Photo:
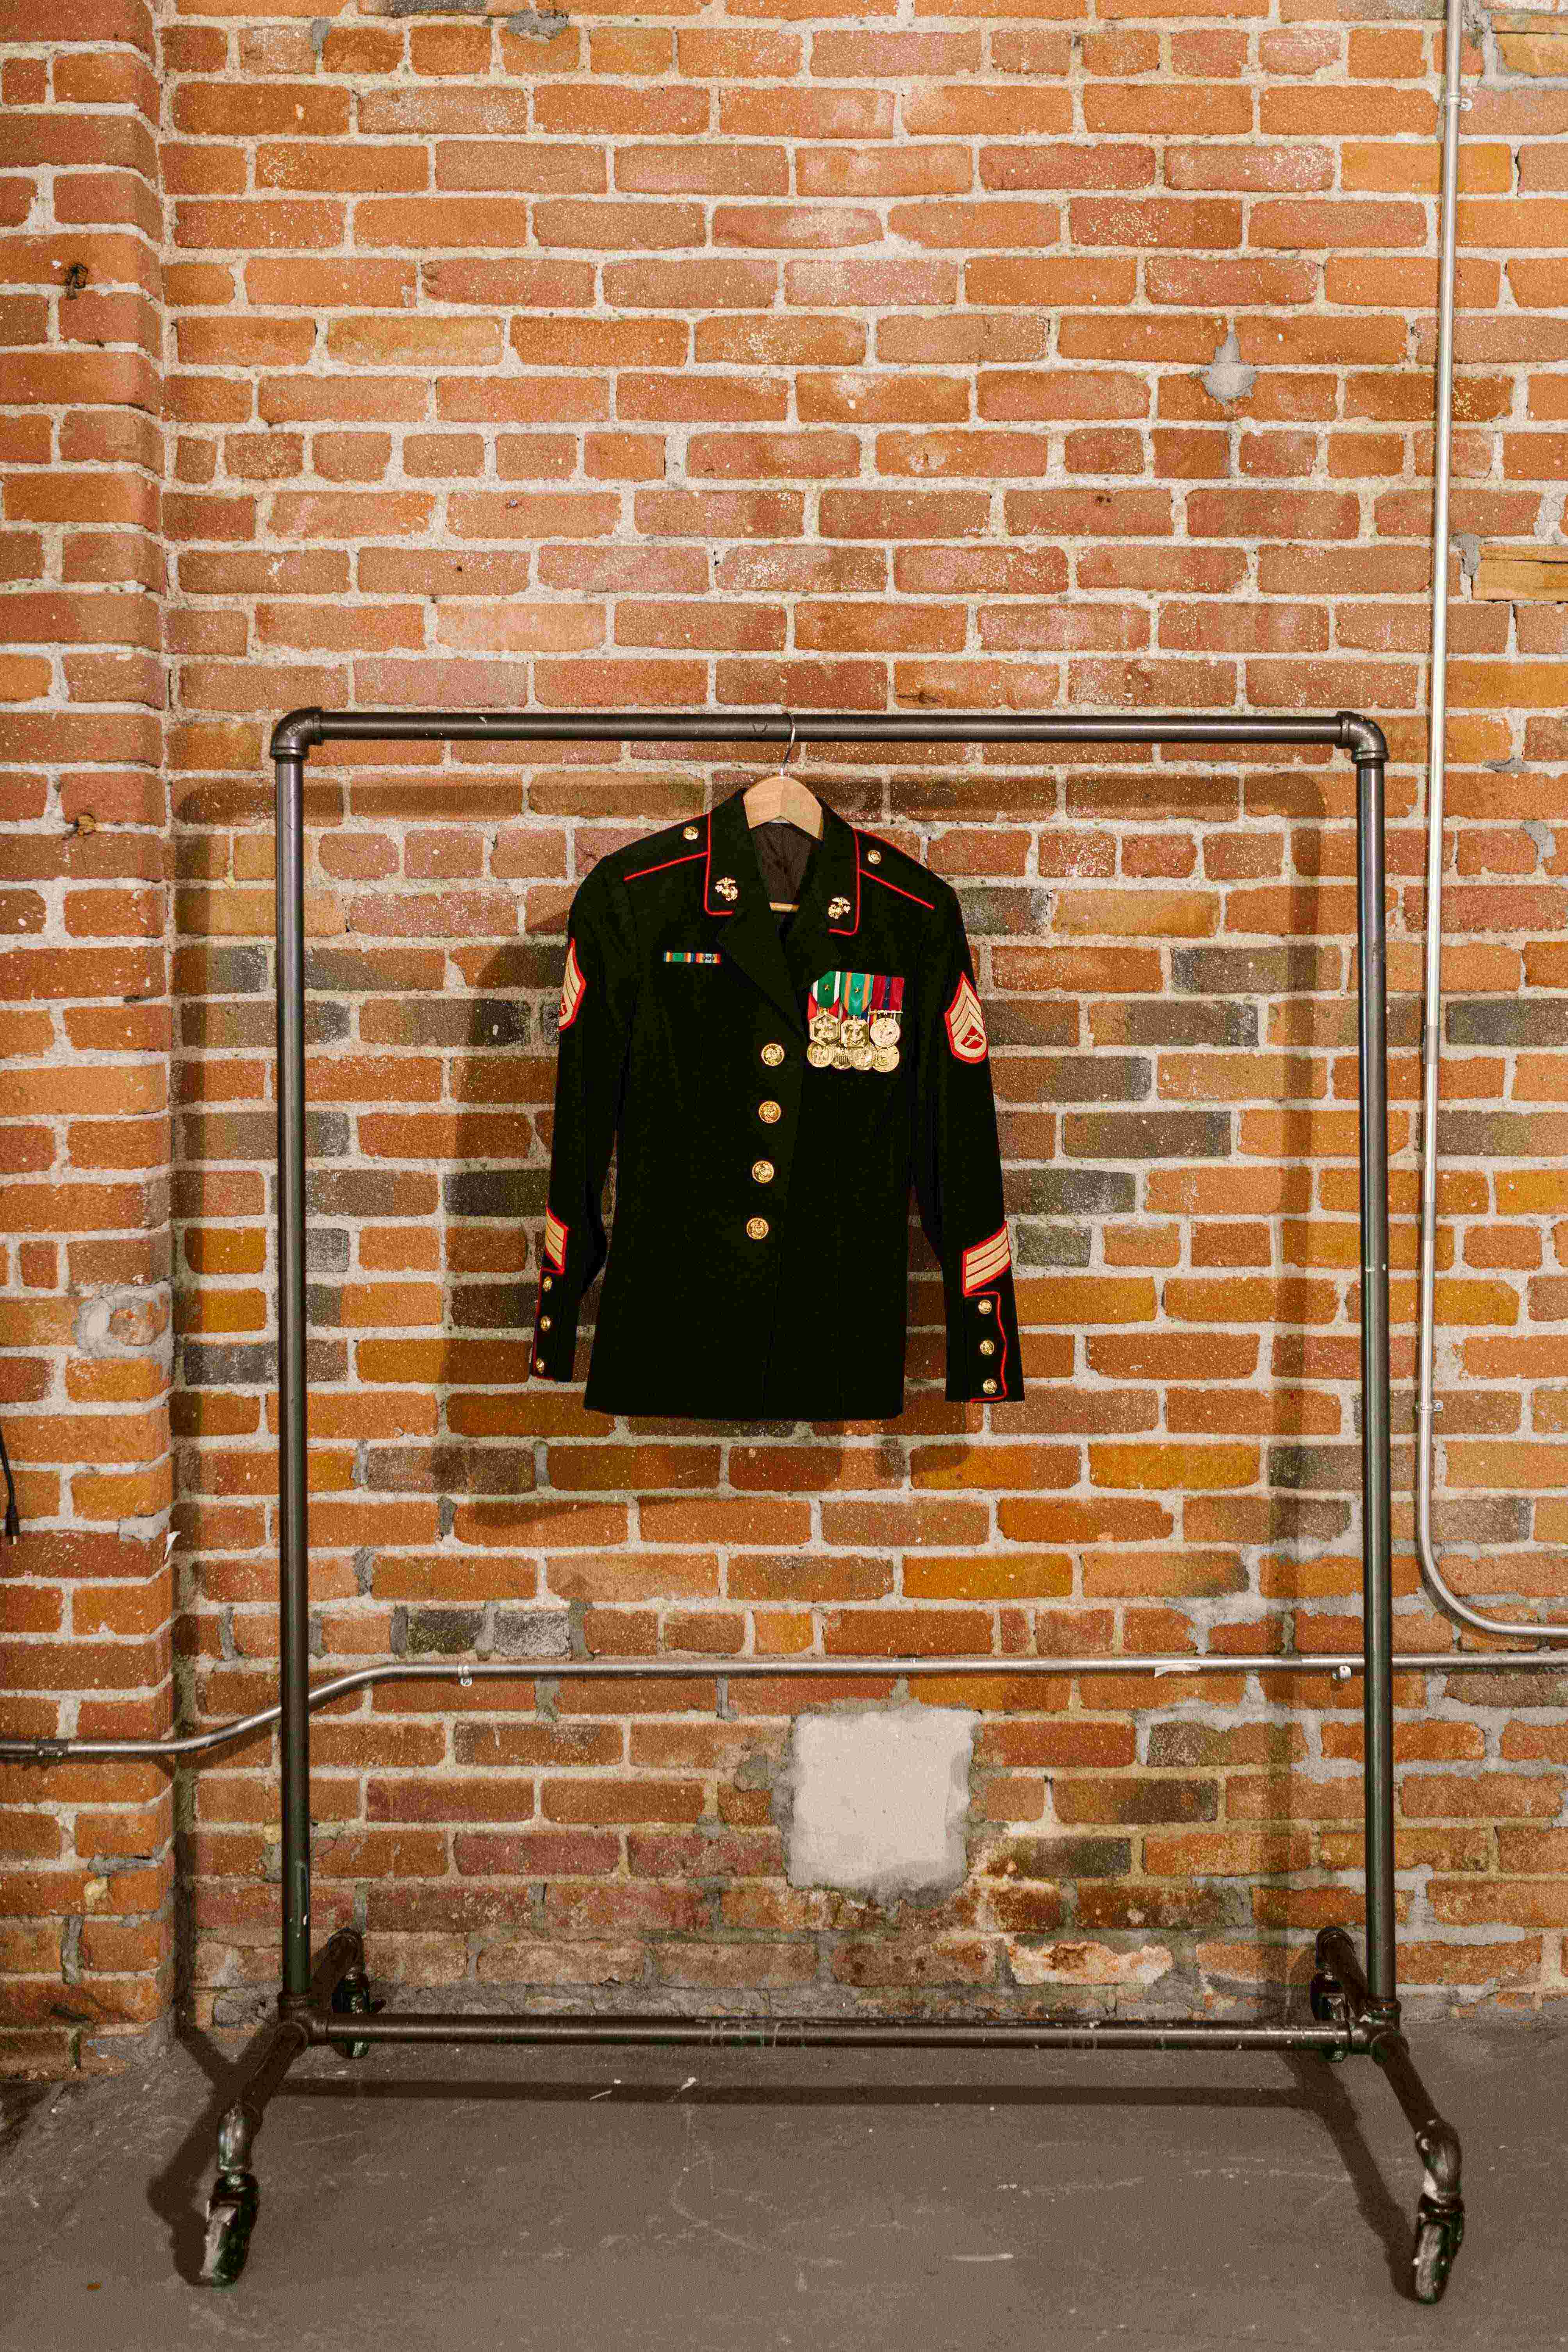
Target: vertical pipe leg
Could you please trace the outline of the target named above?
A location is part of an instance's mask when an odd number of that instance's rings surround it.
[[[219,2126],[216,2176],[208,2200],[202,2283],[221,2286],[234,2284],[244,2268],[259,2204],[259,2185],[252,2168],[253,2147],[268,2103],[308,2043],[307,2031],[300,2021],[284,2017],[274,2024],[264,2050],[240,2092],[224,2114]]]
[[[279,1507],[279,1669],[281,1723],[282,1904],[281,1997],[285,2002],[308,1997],[310,1979],[310,1897],[309,1713],[309,1570],[306,1441],[305,1128],[304,1081],[303,756],[276,761],[278,1143]]]
[[[1363,1460],[1364,1801],[1367,1983],[1372,2014],[1397,2022],[1394,1886],[1394,1837],[1389,1328],[1384,760],[1357,753],[1358,854],[1362,1447]]]

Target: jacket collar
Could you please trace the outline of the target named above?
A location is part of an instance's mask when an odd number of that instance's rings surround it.
[[[717,806],[709,821],[703,878],[703,912],[719,921],[717,946],[765,993],[798,1033],[805,1033],[800,999],[810,982],[842,954],[837,943],[858,929],[861,888],[856,832],[824,803],[824,831],[807,868],[798,909],[783,940],[756,863],[742,789]]]

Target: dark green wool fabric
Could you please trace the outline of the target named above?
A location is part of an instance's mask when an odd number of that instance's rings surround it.
[[[1018,1399],[1023,1379],[987,1043],[958,899],[947,883],[828,809],[799,881],[798,911],[782,920],[772,911],[739,792],[704,818],[670,828],[603,859],[577,891],[569,919],[546,1226],[533,1339],[533,1368],[547,1378],[570,1379],[581,1301],[607,1257],[601,1202],[613,1147],[617,1202],[584,1401],[602,1412],[715,1419],[889,1420],[903,1411],[910,1184],[945,1282],[948,1399]]]

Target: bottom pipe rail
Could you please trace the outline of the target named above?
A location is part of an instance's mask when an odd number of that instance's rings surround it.
[[[244,2269],[259,2206],[259,2186],[249,2162],[265,2106],[298,2057],[315,2045],[363,2058],[374,2044],[503,2044],[673,2047],[1163,2051],[1178,2050],[1372,2057],[1388,2080],[1413,2130],[1423,2172],[1412,2253],[1412,2294],[1426,2305],[1441,2299],[1465,2231],[1458,2137],[1433,2105],[1402,2032],[1370,2001],[1360,1959],[1345,1929],[1332,1926],[1320,1932],[1311,1992],[1313,2024],[1284,2019],[1244,2023],[1214,2017],[1135,2020],[837,2018],[437,2011],[375,2015],[359,1930],[341,1929],[329,1939],[312,1968],[307,1993],[279,1997],[280,2015],[219,2126],[217,2173],[208,2203],[203,2282],[230,2286]]]
[[[313,2042],[332,2043],[355,2040],[406,2044],[441,2043],[678,2046],[1023,2049],[1047,2048],[1196,2049],[1340,2053],[1366,2050],[1366,2040],[1339,2027],[1271,2022],[1240,2024],[1207,2019],[1060,2022],[1027,2020],[824,2019],[719,2015],[664,2019],[634,2014],[579,2015],[520,2012],[411,2012],[353,2020],[317,2010],[302,2020]]]

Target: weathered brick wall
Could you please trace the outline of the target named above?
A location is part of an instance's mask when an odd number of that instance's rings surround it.
[[[171,1727],[169,1116],[168,804],[163,772],[162,318],[157,59],[153,13],[134,0],[100,0],[68,13],[25,1],[0,13],[7,46],[0,80],[0,1410],[16,1467],[26,1540],[0,1556],[0,1715],[19,1733],[145,1737]],[[167,1774],[152,1766],[0,1770],[0,2062],[49,2072],[89,2063],[165,2014],[172,1979],[172,1801]]]
[[[179,873],[174,1152],[178,1639],[193,1720],[266,1702],[275,1654],[270,791],[262,767],[272,717],[296,702],[1361,708],[1387,726],[1391,805],[1399,1641],[1441,1645],[1447,1628],[1419,1598],[1409,1552],[1424,701],[1440,28],[1369,1],[1237,0],[1189,16],[1151,0],[637,17],[169,7],[161,19],[170,840]],[[939,1297],[920,1255],[910,1409],[889,1429],[715,1430],[586,1416],[574,1397],[524,1385],[563,921],[573,887],[605,849],[751,773],[728,758],[413,748],[310,762],[313,1577],[322,1665],[387,1653],[517,1655],[515,1683],[389,1687],[317,1722],[320,1917],[363,1920],[377,1972],[705,2000],[931,1989],[963,2000],[1246,1998],[1300,1975],[1303,1931],[1353,1915],[1359,1849],[1358,1693],[1240,1673],[1232,1681],[1007,1677],[1010,1654],[1082,1648],[1354,1646],[1356,1519],[1352,783],[1342,761],[882,754],[803,762],[826,796],[904,842],[963,890],[995,1045],[1032,1394],[993,1415],[940,1399]],[[1568,296],[1568,39],[1547,18],[1497,19],[1465,119],[1438,1518],[1452,1573],[1471,1592],[1526,1612],[1564,1598],[1563,608],[1471,593],[1480,542],[1559,535]],[[821,1686],[618,1686],[606,1697],[560,1666],[584,1653],[995,1654],[994,1682],[921,1686],[984,1709],[967,1889],[938,1911],[883,1913],[790,1889],[772,1815],[790,1713]],[[1568,1921],[1563,1677],[1403,1677],[1398,1690],[1402,1965],[1411,1986],[1535,2002],[1562,1991]],[[40,1296],[14,1241],[9,1381],[44,1367],[7,1420],[35,1480],[8,1603],[47,1612],[66,1547],[163,1545],[155,1496],[104,1486],[96,1433],[61,1420],[88,1278],[64,1251]],[[275,1977],[277,1787],[264,1742],[191,1777],[191,1975],[195,2014],[254,2014]],[[61,1999],[61,1782],[16,1784],[24,2020]],[[40,621],[16,685],[49,791],[79,701],[132,699],[79,678]],[[24,1617],[12,1653],[29,1726],[56,1721],[62,1633]],[[14,858],[65,839],[65,804],[7,778]],[[80,1081],[82,1039],[43,1028],[26,1049],[56,1088]],[[7,463],[7,530],[55,451]],[[28,30],[6,72],[39,79],[59,58]],[[29,1186],[65,1181],[69,1118]]]

